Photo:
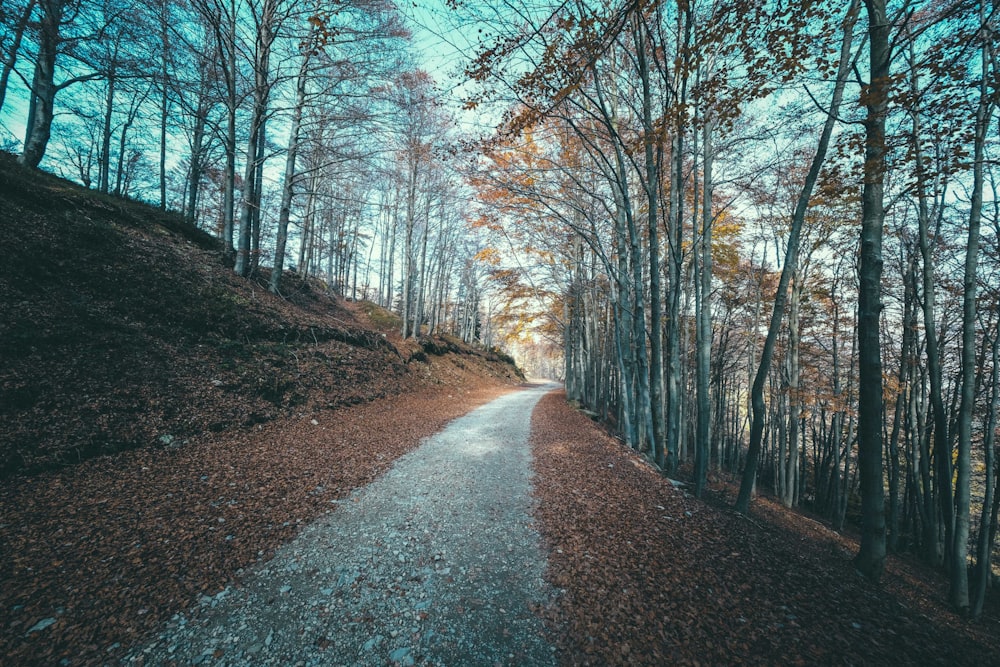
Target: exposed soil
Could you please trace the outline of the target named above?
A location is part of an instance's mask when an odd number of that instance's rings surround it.
[[[546,395],[536,409],[532,422],[539,528],[550,551],[546,579],[561,592],[547,619],[564,665],[760,664],[765,665],[995,665],[1000,655],[1000,621],[994,604],[981,621],[968,622],[949,612],[942,580],[911,562],[890,556],[881,587],[873,587],[855,573],[850,563],[858,545],[810,518],[788,511],[764,498],[756,500],[751,519],[732,512],[733,491],[715,483],[715,501],[701,502],[679,489],[568,404],[562,392]]]

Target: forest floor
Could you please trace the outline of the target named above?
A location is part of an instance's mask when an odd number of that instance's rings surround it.
[[[534,447],[539,528],[550,554],[546,580],[559,591],[556,603],[546,612],[563,664],[706,665],[1000,665],[1000,606],[993,595],[982,619],[970,622],[949,611],[945,578],[907,557],[890,556],[880,586],[871,585],[851,567],[857,541],[799,512],[789,510],[765,497],[756,498],[749,518],[732,511],[736,487],[717,479],[704,502],[673,484],[566,402],[562,392],[545,396],[534,413],[532,439]]]

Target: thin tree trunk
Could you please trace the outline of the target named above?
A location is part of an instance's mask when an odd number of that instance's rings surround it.
[[[412,306],[413,261],[413,236],[416,212],[416,192],[418,168],[418,156],[411,154],[407,184],[405,220],[406,228],[403,251],[404,257],[401,312],[402,318],[402,329],[401,334],[404,339],[414,335],[410,327],[410,317]]]
[[[689,3],[677,16],[677,51],[682,54],[682,62],[675,69],[674,89],[678,91],[674,101],[677,109],[671,147],[671,174],[668,197],[669,207],[667,218],[671,227],[667,232],[670,261],[666,331],[666,395],[665,472],[669,475],[675,473],[680,463],[682,432],[683,397],[680,339],[681,335],[680,308],[682,285],[684,199],[683,193],[684,173],[684,139],[686,128],[686,118],[680,110],[686,105],[692,24],[692,9]]]
[[[706,119],[703,128],[703,190],[700,275],[695,278],[699,281],[695,293],[700,296],[697,306],[696,345],[696,390],[697,396],[694,483],[695,497],[701,497],[706,484],[712,434],[711,423],[710,365],[712,336],[711,308],[710,303],[712,279],[712,255],[711,251],[713,218],[712,211],[713,185],[713,151],[712,138],[713,124],[711,119]]]
[[[975,400],[976,360],[976,332],[977,274],[983,194],[986,131],[994,106],[990,93],[990,75],[988,46],[984,44],[981,51],[981,72],[979,98],[975,123],[973,162],[973,182],[971,195],[964,275],[961,359],[961,389],[958,416],[958,454],[956,467],[955,498],[956,519],[950,571],[950,600],[958,611],[968,612],[969,596],[967,566],[970,511],[972,423]],[[980,4],[982,32],[986,32],[984,7]]]
[[[103,193],[108,193],[110,189],[110,173],[112,130],[112,119],[115,107],[115,98],[117,77],[114,62],[115,55],[112,59],[107,74],[107,85],[101,139],[101,151],[99,163],[98,190]]]
[[[169,22],[167,2],[161,2],[160,7],[161,58],[160,79],[161,91],[159,129],[159,174],[160,210],[166,210],[167,192],[166,172],[167,128],[169,113],[169,101],[168,70],[170,47],[168,24]]]
[[[254,193],[255,205],[252,209],[250,259],[249,274],[253,274],[258,269],[260,257],[263,179],[264,165],[266,157],[266,121],[262,121],[259,130],[260,137],[257,146]]]
[[[783,504],[787,507],[792,507],[795,502],[795,493],[798,476],[798,454],[797,443],[802,410],[802,402],[800,392],[800,363],[799,359],[800,337],[800,307],[803,288],[803,271],[796,270],[793,276],[789,306],[788,323],[789,337],[787,354],[788,378],[788,400],[789,404],[788,427],[788,456],[785,475],[786,482],[782,499]]]
[[[991,346],[992,366],[990,381],[990,399],[983,439],[985,474],[985,493],[980,517],[977,550],[976,580],[974,585],[970,608],[970,616],[977,619],[982,613],[988,584],[992,575],[991,562],[995,533],[996,513],[995,492],[996,476],[994,447],[997,424],[997,414],[1000,407],[1000,318],[999,316]]]
[[[761,354],[761,358],[751,390],[751,402],[752,410],[749,448],[736,504],[736,510],[744,514],[749,511],[750,496],[754,486],[764,427],[765,407],[763,397],[764,384],[769,370],[774,349],[783,316],[788,286],[792,273],[796,268],[800,232],[811,194],[817,180],[826,155],[832,133],[838,114],[849,69],[854,25],[858,14],[858,1],[854,0],[848,10],[844,23],[844,36],[842,40],[837,77],[829,112],[825,121],[818,145],[798,199],[792,219],[784,261],[766,338]]]
[[[421,238],[421,252],[417,285],[416,306],[414,314],[414,331],[416,336],[422,336],[422,330],[421,328],[424,315],[426,287],[426,266],[430,220],[431,198],[428,194],[425,210],[424,219],[424,226]]]
[[[54,79],[58,48],[61,40],[60,27],[66,6],[68,0],[40,0],[41,15],[38,28],[38,47],[31,93],[31,102],[24,146],[19,162],[33,169],[38,167],[45,153],[51,134],[51,127],[54,116],[54,100],[58,89]]]
[[[190,162],[190,171],[188,177],[188,202],[185,212],[185,218],[188,223],[194,225],[197,221],[197,207],[202,175],[202,158],[206,124],[207,120],[207,111],[202,100],[199,102],[192,138]]]
[[[915,348],[916,314],[913,309],[915,274],[915,258],[908,248],[909,257],[904,286],[903,309],[903,329],[900,350],[899,371],[897,377],[899,389],[895,403],[892,431],[888,439],[887,453],[889,464],[888,476],[889,492],[887,551],[894,552],[898,549],[900,527],[899,514],[899,481],[898,444],[906,410],[905,406],[909,403],[908,397],[911,392],[913,358],[917,353]]]
[[[31,19],[31,15],[36,5],[37,0],[29,0],[14,28],[12,40],[8,56],[4,61],[0,70],[0,111],[2,111],[7,92],[10,73],[14,70],[22,41],[25,32]]]
[[[936,326],[935,302],[936,290],[935,265],[930,243],[930,213],[927,200],[926,185],[928,178],[924,165],[920,133],[921,129],[919,108],[911,112],[914,159],[916,174],[917,214],[919,230],[918,239],[922,262],[922,309],[934,439],[933,459],[939,504],[945,525],[946,540],[949,550],[953,531],[952,505],[952,466],[949,430],[943,399],[941,361]],[[925,530],[925,555],[935,565],[940,564],[944,557],[938,537],[937,512],[927,511]],[[913,100],[919,100],[919,85],[911,41],[910,51],[911,91]],[[930,480],[925,479],[925,501],[932,504],[934,496],[930,491]],[[927,466],[931,464],[930,456],[925,456],[924,461]]]
[[[303,57],[296,83],[296,98],[291,121],[279,212],[274,261],[269,283],[269,290],[276,294],[280,294],[280,285],[284,264],[284,257],[286,248],[291,207],[294,195],[296,176],[296,164],[300,142],[301,124],[306,95],[306,84],[311,53],[311,40],[312,30],[306,41],[306,46],[303,50]]]
[[[223,235],[224,251],[229,259],[235,259],[234,237],[235,233],[235,194],[237,141],[236,136],[237,93],[236,88],[236,7],[235,0],[230,0],[228,29],[224,38],[220,39],[220,44],[225,52],[223,72],[226,80],[227,106],[227,128],[225,141],[226,167],[224,176],[223,215]]]
[[[652,95],[643,26],[639,25],[638,20],[635,30],[637,59],[642,88],[642,107],[645,172],[644,186],[647,200],[647,223],[649,251],[650,317],[649,327],[650,347],[649,355],[650,395],[652,415],[652,443],[651,454],[654,462],[662,468],[665,464],[664,445],[663,362],[663,335],[660,272],[659,212],[660,168],[662,145],[655,128],[652,116]]]
[[[253,269],[252,246],[254,210],[260,208],[261,194],[258,190],[258,171],[261,167],[259,160],[270,87],[269,77],[271,49],[276,35],[275,0],[264,0],[260,14],[256,19],[257,32],[253,68],[254,79],[253,98],[249,130],[243,188],[243,200],[240,214],[238,243],[234,268],[236,274],[247,277]]]

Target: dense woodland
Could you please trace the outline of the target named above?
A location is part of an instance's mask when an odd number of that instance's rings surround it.
[[[469,340],[520,342],[538,368],[560,360],[567,393],[668,474],[688,474],[699,496],[716,469],[742,476],[737,509],[748,513],[757,486],[771,490],[789,507],[804,506],[841,529],[860,521],[859,571],[877,581],[888,551],[913,551],[948,575],[954,608],[978,616],[988,590],[1000,499],[994,451],[1000,395],[1000,212],[996,155],[1000,136],[999,3],[984,0],[724,1],[597,3],[447,3],[450,20],[473,38],[466,62],[465,114],[496,121],[489,136],[460,137],[432,76],[415,64],[405,23],[389,2],[299,3],[282,0],[161,0],[140,8],[107,0],[21,0],[3,5],[1,112],[5,129],[25,126],[24,136],[6,141],[26,165],[59,171],[103,192],[148,199],[219,235],[238,275],[269,271],[271,290],[281,293],[282,267],[324,277],[334,290],[398,309],[404,337],[449,326]]]

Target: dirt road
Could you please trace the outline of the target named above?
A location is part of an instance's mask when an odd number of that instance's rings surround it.
[[[152,644],[132,650],[125,662],[133,664],[294,665],[555,664],[553,651],[543,638],[541,622],[532,609],[550,596],[542,577],[546,562],[531,520],[531,456],[528,441],[531,411],[552,385],[538,385],[504,396],[464,416],[397,461],[386,475],[340,502],[334,512],[308,527],[272,559],[242,577],[241,584],[204,599],[184,616],[176,616]]]

